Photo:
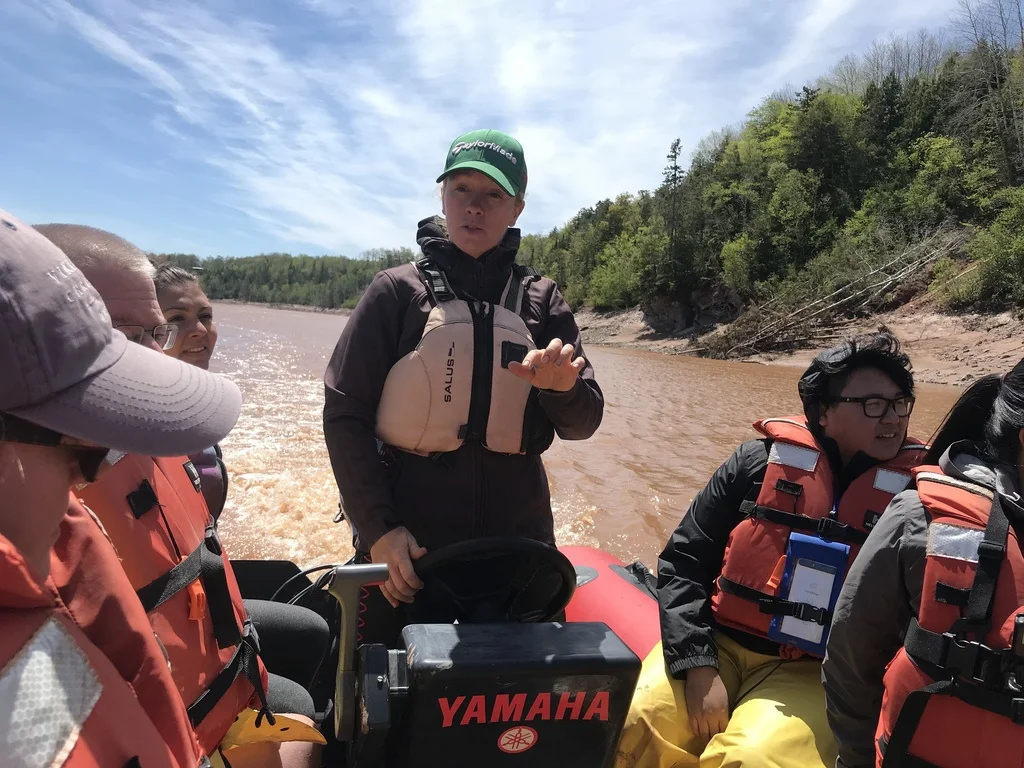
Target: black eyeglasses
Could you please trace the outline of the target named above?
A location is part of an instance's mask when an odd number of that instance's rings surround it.
[[[871,418],[883,418],[887,413],[891,407],[898,418],[904,418],[910,416],[914,408],[915,398],[904,396],[889,399],[876,396],[868,397],[834,397],[831,401],[839,403],[860,403],[865,416]]]
[[[170,323],[164,323],[148,329],[140,325],[133,325],[127,324],[114,326],[119,330],[133,343],[143,343],[146,336],[151,337],[164,352],[174,346],[178,332],[178,326]]]
[[[65,436],[60,433],[6,413],[0,413],[0,441],[5,441],[33,445],[62,448],[72,454],[78,463],[82,476],[87,483],[95,482],[104,461],[110,452],[108,448],[71,445],[64,442]]]

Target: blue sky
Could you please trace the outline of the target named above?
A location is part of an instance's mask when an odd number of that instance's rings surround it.
[[[518,0],[205,0],[1,0],[0,16],[0,206],[29,222],[65,221],[107,228],[149,250],[235,255],[272,251],[357,254],[366,248],[412,245],[416,220],[440,210],[434,183],[451,140],[462,131],[491,126],[514,134],[524,143],[530,174],[528,205],[519,223],[526,232],[545,232],[601,198],[657,186],[669,143],[678,135],[687,154],[707,132],[738,121],[764,96],[787,83],[799,85],[823,73],[844,54],[863,52],[875,37],[944,26],[957,0]]]

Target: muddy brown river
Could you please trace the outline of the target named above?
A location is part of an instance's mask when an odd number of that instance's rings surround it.
[[[750,426],[757,418],[800,412],[795,386],[800,369],[739,362],[725,362],[588,345],[586,349],[606,397],[604,422],[589,442],[556,442],[544,457],[550,480],[558,543],[598,546],[627,561],[639,558],[651,566],[694,495],[737,444],[756,435]],[[347,559],[352,553],[349,527],[331,522],[339,499],[322,436],[323,372],[346,317],[248,305],[218,304],[215,310],[220,337],[211,367],[238,382],[246,399],[241,420],[222,445],[231,477],[229,497],[220,528],[234,558],[287,558],[306,566]],[[927,437],[959,394],[956,388],[921,384],[911,429],[916,436]]]

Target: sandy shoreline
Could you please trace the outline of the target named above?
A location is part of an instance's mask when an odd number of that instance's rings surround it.
[[[1024,321],[1010,312],[988,315],[950,315],[937,312],[932,308],[908,305],[893,312],[875,316],[852,327],[852,332],[870,331],[883,322],[903,341],[912,359],[916,378],[919,382],[962,386],[988,373],[1008,371],[1024,354]],[[689,354],[691,339],[656,334],[644,320],[642,312],[636,309],[613,312],[601,312],[585,309],[575,313],[586,343],[640,349],[670,354]],[[808,348],[785,353],[749,356],[741,359],[756,363],[805,367],[822,348]]]

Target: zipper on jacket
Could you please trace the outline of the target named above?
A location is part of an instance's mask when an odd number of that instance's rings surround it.
[[[494,306],[489,304],[470,300],[468,304],[473,319],[474,335],[473,369],[471,387],[471,398],[468,422],[467,439],[483,443],[486,439],[486,433],[490,407],[493,369],[493,338]]]
[[[482,460],[482,453],[484,449],[481,443],[475,442],[470,445],[473,483],[473,495],[470,532],[470,537],[475,538],[484,535],[485,517],[483,507],[483,498],[482,479],[483,475]]]
[[[473,319],[474,337],[473,370],[471,388],[471,398],[467,438],[470,446],[473,481],[473,505],[471,521],[471,537],[481,536],[485,524],[482,495],[482,453],[485,441],[490,407],[493,372],[493,341],[494,307],[487,303],[469,300],[468,305]]]

